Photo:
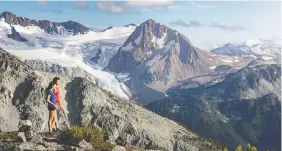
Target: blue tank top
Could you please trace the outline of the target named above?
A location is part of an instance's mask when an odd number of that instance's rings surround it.
[[[56,105],[56,97],[53,91],[49,89],[48,92],[49,95],[50,93],[50,101],[54,104]]]

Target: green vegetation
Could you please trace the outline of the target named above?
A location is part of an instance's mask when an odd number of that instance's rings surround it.
[[[124,150],[129,151],[145,151],[145,149],[132,146],[128,146],[124,148],[126,149]]]
[[[241,145],[238,146],[235,151],[257,151],[256,147],[254,146],[249,145],[251,144],[247,144],[244,150],[243,149]],[[228,149],[226,148],[224,148],[224,151],[228,151]]]
[[[0,135],[0,146],[10,143],[8,142],[11,141],[17,140],[18,136],[16,135],[19,133],[15,132],[1,132]],[[10,141],[7,141],[8,140]]]
[[[182,137],[183,141],[184,141],[191,144],[195,145],[200,150],[210,150],[214,151],[214,150],[218,151],[218,150],[222,151],[223,150],[225,151],[225,149],[224,145],[223,145],[217,141],[210,139],[203,138],[199,137],[192,137],[184,136]]]
[[[242,146],[240,144],[236,149],[236,151],[242,151]]]
[[[84,126],[71,126],[71,128],[69,129],[67,128],[65,129],[61,132],[60,133],[58,137],[61,142],[66,144],[70,144],[74,145],[84,139],[85,141],[90,143],[91,145],[92,143],[93,148],[98,149],[104,151],[109,151],[111,150],[116,146],[112,144],[104,141],[104,133],[99,131],[99,129],[92,129],[88,127]]]
[[[11,139],[17,138],[17,132],[1,132],[0,135],[0,140],[6,139],[10,138]]]

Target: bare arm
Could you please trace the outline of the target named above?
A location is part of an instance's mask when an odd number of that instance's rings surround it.
[[[48,94],[47,98],[47,102],[55,106],[55,104],[53,104],[50,100],[50,94]]]

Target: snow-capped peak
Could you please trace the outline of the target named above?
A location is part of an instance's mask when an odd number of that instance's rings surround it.
[[[223,46],[210,51],[216,54],[235,55],[263,55],[276,57],[280,57],[281,55],[281,46],[276,42],[271,40],[257,39],[249,39],[242,43],[237,45],[233,44],[226,44]]]
[[[245,41],[244,44],[244,45],[252,47],[250,46],[252,46],[260,43],[262,40],[258,39],[249,39]]]

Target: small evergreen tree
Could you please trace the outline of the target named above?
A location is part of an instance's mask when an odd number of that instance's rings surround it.
[[[242,151],[242,146],[240,144],[236,149],[236,151]]]
[[[253,146],[253,148],[252,146],[250,151],[257,151],[256,147]]]

